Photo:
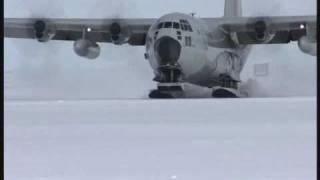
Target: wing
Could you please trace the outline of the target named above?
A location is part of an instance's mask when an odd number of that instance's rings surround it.
[[[224,34],[224,38],[220,40],[219,45],[226,46],[240,45],[261,44],[279,44],[288,43],[292,41],[298,41],[299,48],[304,52],[312,55],[316,55],[316,45],[317,33],[316,16],[287,16],[279,17],[273,16],[275,17],[242,17],[232,18],[208,19],[204,19],[208,25],[209,29],[213,29],[217,32],[223,32],[220,34]]]
[[[14,38],[37,39],[40,41],[56,40],[69,41],[75,41],[85,36],[85,38],[94,42],[105,42],[119,44],[128,43],[131,45],[144,45],[146,35],[151,25],[156,22],[156,19],[40,19],[42,18],[34,19],[10,18],[4,18],[4,36],[8,38]]]
[[[307,36],[307,32],[316,42],[316,16],[298,16],[294,17],[266,17],[244,18],[226,20],[222,27],[229,34],[236,33],[240,44],[250,44],[273,43],[288,43],[291,41],[295,41],[299,40],[303,36]]]

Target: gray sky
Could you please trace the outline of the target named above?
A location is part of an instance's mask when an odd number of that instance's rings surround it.
[[[22,87],[26,91],[18,91],[27,94],[32,91],[43,96],[120,97],[140,97],[156,85],[150,80],[154,77],[147,61],[143,59],[144,47],[131,47],[126,45],[121,47],[108,44],[101,44],[102,54],[96,61],[89,61],[76,56],[73,51],[71,42],[53,42],[42,44],[32,40],[19,40],[5,39],[5,58],[4,63],[6,71],[14,72],[15,76],[5,76],[5,81],[10,82],[11,86],[16,89]],[[39,17],[84,18],[140,17],[158,17],[171,12],[195,13],[201,17],[218,17],[223,15],[224,0],[199,0],[195,1],[177,0],[71,0],[27,0],[4,0],[4,17]],[[272,72],[269,77],[263,79],[265,89],[272,92],[284,91],[279,95],[305,95],[316,94],[316,58],[303,54],[298,48],[296,42],[288,45],[258,46],[254,48],[242,75],[243,79],[249,79],[252,75],[252,64],[262,61],[272,62]],[[243,12],[245,16],[271,15],[275,16],[288,15],[316,15],[316,0],[243,0]],[[11,97],[17,95],[13,93]]]
[[[195,12],[202,17],[209,17],[222,16],[223,12],[224,0],[199,0],[195,1],[187,0],[127,0],[70,0],[66,1],[62,0],[30,0],[26,1],[22,0],[4,0],[4,13],[6,17],[24,17],[33,14],[45,15],[57,17],[72,17],[95,18],[109,17],[113,15],[118,14],[124,17],[152,17],[156,18],[161,16],[166,13],[175,12],[179,12],[186,13]],[[242,0],[244,15],[262,14],[279,15],[311,15],[316,13],[316,0],[311,0]]]

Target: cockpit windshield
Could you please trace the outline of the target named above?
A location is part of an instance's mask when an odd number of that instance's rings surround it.
[[[173,28],[178,29],[180,29],[180,24],[176,22],[173,23]]]
[[[180,24],[179,22],[162,22],[158,24],[157,28],[158,30],[164,28],[168,28],[181,29],[183,31],[187,31],[191,32],[193,31],[191,26],[187,20],[180,20]]]
[[[172,28],[172,22],[165,22],[164,28]]]
[[[161,29],[162,28],[164,23],[159,23],[157,27],[157,29]]]
[[[192,32],[193,31],[191,26],[189,22],[186,20],[180,20],[181,25],[181,29],[184,31],[188,31]]]

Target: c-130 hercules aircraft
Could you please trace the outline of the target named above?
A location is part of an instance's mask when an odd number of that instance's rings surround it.
[[[158,82],[158,87],[149,94],[149,98],[184,98],[184,82],[199,86],[212,88],[212,97],[226,98],[237,97],[242,97],[238,86],[240,82],[240,75],[253,44],[280,44],[298,41],[299,48],[305,53],[316,56],[317,52],[316,16],[293,16],[271,17],[242,17],[241,0],[225,0],[225,13],[223,18],[197,18],[192,15],[177,13],[166,14],[158,19],[123,19],[119,18],[113,19],[58,19],[36,18],[5,18],[4,28],[5,38],[25,38],[36,39],[42,43],[54,40],[74,41],[74,50],[77,55],[90,59],[96,59],[100,53],[98,42],[105,43],[112,43],[116,45],[129,44],[133,46],[146,46],[145,56],[154,71],[154,81]]]

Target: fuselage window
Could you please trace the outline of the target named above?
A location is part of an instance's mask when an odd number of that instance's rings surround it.
[[[180,20],[180,23],[184,23],[188,24],[189,23],[185,20]]]
[[[191,41],[191,37],[190,36],[186,36],[185,39],[185,46],[187,46],[191,47],[192,43]]]
[[[193,31],[191,25],[187,25],[187,30],[191,32]]]
[[[165,22],[164,28],[172,28],[172,22]]]
[[[162,23],[158,24],[158,25],[157,29],[161,29],[163,27],[163,23]]]
[[[181,29],[185,31],[193,32],[192,28],[190,24],[187,20],[180,20],[181,25]]]
[[[184,32],[186,30],[186,26],[183,24],[181,24],[181,28]]]
[[[186,31],[190,31],[189,26],[190,25],[185,25]]]
[[[173,24],[173,28],[177,29],[181,28],[180,27],[179,23],[175,22]]]

